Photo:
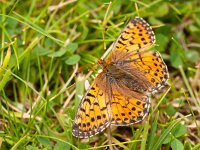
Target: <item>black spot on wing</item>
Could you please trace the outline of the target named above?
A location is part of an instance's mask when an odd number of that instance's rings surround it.
[[[87,94],[88,97],[92,97],[95,98],[95,95],[94,95],[90,93]]]

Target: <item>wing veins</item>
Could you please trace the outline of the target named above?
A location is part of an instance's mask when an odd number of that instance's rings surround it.
[[[129,103],[130,103],[134,106],[138,108],[142,109],[144,108],[139,107],[137,107],[139,106],[132,103],[129,101]],[[144,101],[141,100],[137,98],[137,100],[144,102]],[[118,88],[120,89],[119,85],[116,83]],[[132,111],[131,109],[130,111]],[[145,94],[145,96],[146,96],[146,95]],[[134,96],[134,98],[135,98],[135,97]]]
[[[134,104],[129,101],[131,104],[141,109],[143,108],[137,106],[137,105]],[[116,83],[118,88],[120,89],[119,85]],[[144,102],[142,100],[138,99],[137,100]],[[133,110],[128,109],[131,111]]]

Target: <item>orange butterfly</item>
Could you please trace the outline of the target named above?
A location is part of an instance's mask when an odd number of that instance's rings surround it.
[[[167,68],[158,51],[147,51],[155,42],[154,32],[148,23],[141,18],[137,17],[128,23],[127,27],[123,30],[114,44],[113,48],[107,60],[99,60],[99,64],[101,64],[103,68],[102,72],[96,77],[85,96],[83,98],[79,106],[75,119],[72,132],[74,136],[81,138],[87,138],[99,133],[106,129],[110,125],[122,126],[137,123],[143,120],[148,113],[150,105],[150,94],[157,91],[165,85],[167,80],[169,77]]]

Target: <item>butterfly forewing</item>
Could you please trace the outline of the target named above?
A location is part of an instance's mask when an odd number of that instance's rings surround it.
[[[136,79],[142,82],[138,83],[145,93],[146,92],[153,92],[158,90],[165,85],[166,82],[169,77],[167,67],[164,62],[160,55],[157,51],[153,52],[147,51],[155,42],[155,38],[154,33],[152,29],[148,23],[141,18],[137,17],[135,19],[131,20],[125,29],[123,30],[115,44],[110,56],[109,55],[108,63],[113,62],[119,66],[124,71],[132,74],[133,78],[138,78]]]
[[[142,18],[136,17],[130,21],[126,27],[121,33],[115,43],[112,52],[111,50],[110,59],[108,60],[115,61],[116,61],[120,59],[123,59],[123,55],[122,54],[128,53],[135,54],[133,53],[138,53],[138,51],[141,51],[146,48],[150,48],[155,42],[155,38],[154,33],[152,29],[148,23],[144,20]],[[121,51],[123,53],[120,55]]]

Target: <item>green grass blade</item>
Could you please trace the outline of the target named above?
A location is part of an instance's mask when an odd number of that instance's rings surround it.
[[[155,140],[156,131],[158,122],[159,114],[159,110],[156,115],[155,119],[151,127],[151,131],[149,136],[147,146],[147,150],[151,150],[154,144]]]

